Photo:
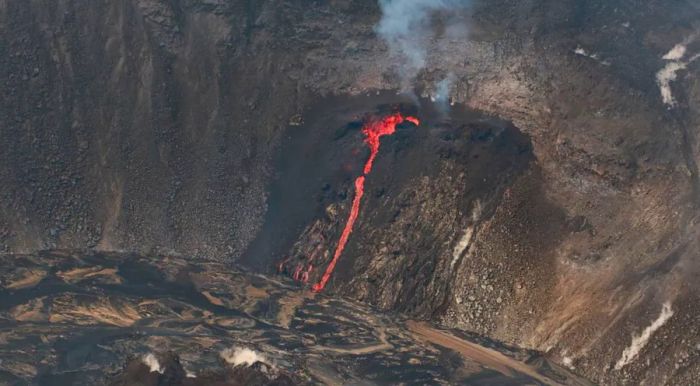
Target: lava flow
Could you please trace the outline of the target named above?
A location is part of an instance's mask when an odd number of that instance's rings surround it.
[[[404,117],[399,113],[395,113],[380,120],[371,120],[363,126],[362,131],[365,136],[365,143],[370,147],[370,155],[363,168],[363,174],[355,179],[355,195],[352,204],[351,210],[335,251],[333,258],[319,282],[312,286],[312,291],[319,292],[325,287],[345,247],[349,237],[352,232],[354,224],[358,216],[361,200],[364,193],[364,185],[366,176],[370,173],[375,159],[380,147],[380,138],[385,135],[392,135],[396,130],[396,126],[404,121],[408,121],[419,126],[419,120],[411,116]]]

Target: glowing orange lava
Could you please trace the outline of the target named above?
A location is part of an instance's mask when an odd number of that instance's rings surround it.
[[[320,281],[311,287],[313,292],[320,292],[325,287],[345,247],[359,213],[359,209],[362,197],[364,193],[364,185],[366,176],[370,173],[375,159],[380,147],[380,138],[385,135],[392,135],[396,130],[396,126],[407,120],[418,126],[420,122],[417,118],[411,116],[403,117],[400,113],[396,113],[379,120],[371,120],[363,126],[362,131],[365,136],[365,143],[370,147],[370,155],[363,168],[363,175],[358,177],[355,181],[355,195],[352,204],[351,210],[335,251],[333,258],[330,263]]]

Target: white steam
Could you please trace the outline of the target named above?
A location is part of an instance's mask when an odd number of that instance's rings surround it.
[[[242,347],[236,347],[232,348],[223,350],[220,354],[222,359],[235,367],[241,365],[250,366],[257,362],[260,362],[268,364],[267,360],[265,356],[255,351],[248,348]]]
[[[474,225],[469,225],[458,242],[455,246],[453,250],[453,257],[450,266],[451,269],[453,269],[455,265],[459,260],[462,254],[470,244],[473,235],[474,229]]]
[[[651,325],[644,329],[639,336],[634,336],[630,345],[623,351],[622,356],[615,366],[616,371],[621,369],[635,359],[641,350],[645,347],[653,333],[661,327],[671,318],[674,313],[669,302],[664,303],[660,314],[657,319],[653,321]]]
[[[592,58],[596,59],[598,55],[594,54],[589,54],[585,49],[580,46],[577,46],[577,47],[574,51],[575,54]]]
[[[577,55],[578,55],[592,59],[603,65],[608,66],[611,64],[606,60],[602,60],[598,54],[596,53],[590,53],[582,47],[579,45],[573,52]]]
[[[434,99],[438,102],[445,103],[449,103],[449,93],[454,77],[453,73],[444,78],[444,79],[437,83],[436,88]]]
[[[657,84],[659,88],[662,100],[664,104],[671,108],[675,107],[677,103],[673,95],[671,87],[671,82],[676,81],[678,76],[678,71],[685,70],[689,64],[700,58],[700,54],[697,54],[683,61],[687,53],[687,45],[694,40],[696,36],[691,36],[682,42],[677,44],[661,58],[669,62],[658,72],[656,78]]]
[[[412,82],[419,71],[425,67],[431,46],[438,44],[440,39],[455,39],[466,38],[467,30],[466,22],[461,17],[471,0],[378,0],[382,13],[382,18],[376,28],[376,32],[388,45],[392,55],[402,59],[399,71],[403,83],[401,87],[406,87],[406,82]],[[442,95],[448,95],[452,78],[449,76],[440,82],[445,89]],[[436,16],[440,16],[440,29],[436,21]],[[440,63],[440,58],[434,58],[436,63]]]
[[[685,55],[687,48],[685,44],[681,43],[679,43],[670,50],[667,54],[662,57],[662,59],[667,60],[678,60],[682,59]]]
[[[470,246],[474,233],[474,224],[470,224],[466,229],[456,245],[453,250],[453,257],[450,266],[452,270],[466,249]],[[482,212],[483,208],[481,201],[477,199],[474,203],[470,217],[473,223],[477,223],[481,217]]]
[[[669,63],[657,73],[656,77],[663,103],[671,107],[676,107],[676,101],[673,95],[670,83],[677,79],[677,72],[686,68],[688,63],[678,62],[674,61]]]
[[[152,372],[157,372],[161,374],[165,373],[163,369],[155,355],[151,353],[148,354],[142,357],[142,360],[145,365],[149,367],[151,373]]]
[[[455,81],[455,77],[453,73],[449,73],[445,78],[435,84],[435,88],[433,93],[430,96],[431,101],[435,103],[439,111],[443,114],[449,113],[450,106],[453,104],[450,97],[450,92],[452,85]]]

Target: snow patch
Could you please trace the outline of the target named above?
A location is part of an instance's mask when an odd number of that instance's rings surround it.
[[[268,363],[265,356],[255,351],[248,348],[242,347],[237,347],[223,350],[220,354],[222,358],[228,363],[234,366],[234,367],[245,364],[246,366],[250,366],[257,362]]]
[[[145,365],[149,367],[151,373],[152,372],[157,372],[161,374],[165,373],[163,369],[155,355],[151,353],[146,354],[148,355],[143,356],[142,360]]]
[[[615,370],[620,370],[635,359],[641,350],[645,347],[653,333],[661,327],[671,318],[674,313],[669,302],[663,303],[663,305],[660,315],[651,325],[644,329],[639,336],[634,336],[630,345],[623,351],[622,356],[615,366]]]

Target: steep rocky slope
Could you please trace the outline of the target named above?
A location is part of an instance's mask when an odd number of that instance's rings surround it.
[[[329,290],[389,309],[402,311],[544,352],[601,383],[693,384],[700,378],[698,258],[699,150],[698,7],[693,1],[474,1],[467,38],[431,45],[426,68],[418,75],[417,91],[427,97],[446,72],[456,74],[451,95],[457,104],[513,123],[496,125],[483,118],[431,117],[421,128],[387,139],[376,166],[375,187]],[[395,59],[374,32],[380,11],[374,1],[173,1],[0,1],[0,179],[0,247],[10,253],[52,248],[85,248],[180,253],[198,258],[241,259],[268,272],[284,255],[255,255],[255,239],[263,236],[276,178],[285,173],[274,163],[292,159],[283,152],[299,121],[350,132],[322,143],[360,144],[361,138],[350,123],[382,108],[367,94],[399,88]],[[299,261],[309,254],[309,236],[315,228],[327,233],[322,252],[331,253],[350,201],[351,181],[341,171],[330,181],[321,181],[309,197],[322,198],[281,235]],[[356,95],[367,102],[330,121],[312,118],[328,95]],[[427,115],[421,104],[398,98],[388,101]],[[429,160],[427,167],[410,161]]]

